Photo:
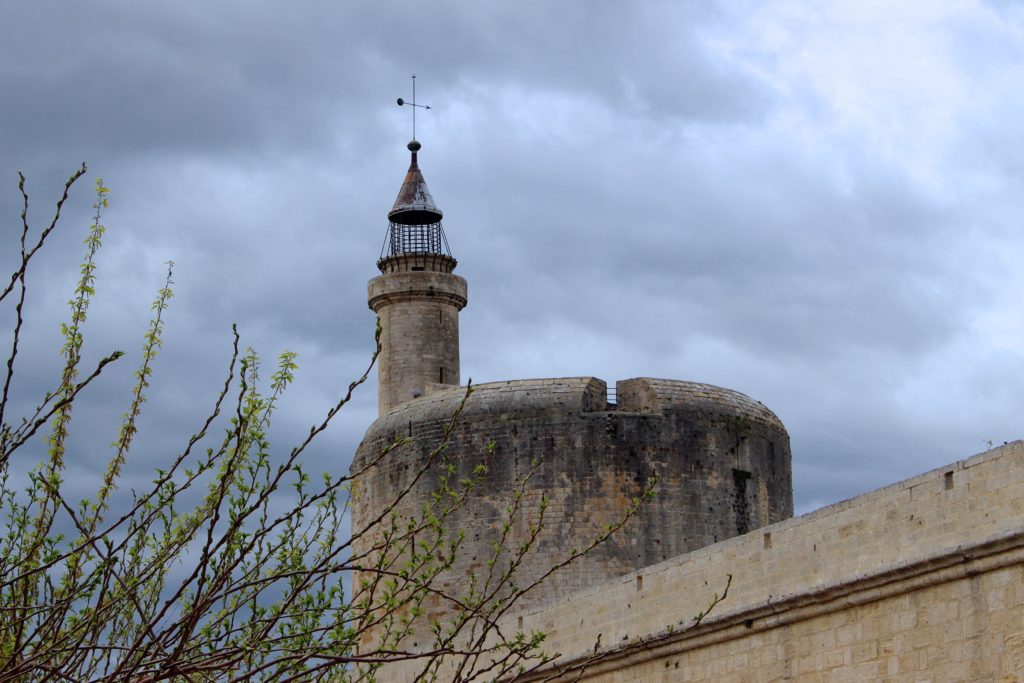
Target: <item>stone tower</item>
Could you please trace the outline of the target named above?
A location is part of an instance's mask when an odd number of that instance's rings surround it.
[[[458,262],[451,255],[442,226],[442,211],[436,206],[418,166],[417,154],[422,145],[414,139],[408,145],[411,155],[411,163],[389,217],[388,233],[377,265],[382,274],[368,283],[368,305],[379,316],[381,325],[381,350],[378,360],[379,414],[383,415],[398,404],[440,389],[460,384],[459,328],[458,313],[467,303],[467,285],[465,279],[452,273]]]
[[[410,647],[430,647],[432,623],[452,619],[466,603],[468,586],[494,578],[493,567],[516,572],[496,596],[509,599],[514,586],[532,586],[516,603],[520,609],[532,609],[572,593],[790,517],[793,511],[790,442],[782,421],[764,405],[736,391],[697,382],[642,377],[618,381],[613,395],[604,380],[589,376],[499,381],[477,385],[471,396],[460,386],[458,313],[467,303],[467,281],[453,273],[455,266],[441,226],[442,212],[435,206],[417,163],[418,141],[409,142],[412,162],[390,216],[389,233],[377,265],[382,274],[369,282],[369,306],[380,316],[382,331],[379,370],[379,417],[367,431],[351,466],[357,476],[352,501],[353,552],[371,565],[379,560],[393,566],[403,558],[381,539],[383,518],[398,529],[415,528],[424,515],[444,516],[446,533],[461,537],[458,556],[432,579],[431,591],[418,606],[423,616],[409,634]],[[441,512],[436,454],[443,438],[445,475],[461,482],[486,473],[461,507]],[[617,523],[619,531],[570,564],[567,559],[575,549],[587,548]],[[631,515],[627,511],[653,485],[658,493]],[[379,582],[368,581],[359,599],[377,600]],[[513,556],[526,543],[531,550],[525,558]],[[515,491],[523,492],[518,504],[509,506]]]

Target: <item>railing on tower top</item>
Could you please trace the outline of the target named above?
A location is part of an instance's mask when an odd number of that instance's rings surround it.
[[[406,254],[439,254],[447,256],[452,256],[442,226],[440,222],[423,225],[406,225],[392,222],[389,227],[388,234],[382,249],[381,258]]]

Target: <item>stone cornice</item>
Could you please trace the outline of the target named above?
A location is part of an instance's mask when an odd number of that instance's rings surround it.
[[[376,312],[386,305],[397,303],[413,301],[432,301],[445,303],[455,306],[460,310],[466,306],[467,298],[452,292],[431,289],[429,290],[407,290],[381,293],[368,300],[369,307]]]
[[[428,301],[439,302],[454,306],[460,311],[468,302],[466,281],[462,277],[448,273],[428,271],[401,272],[387,273],[373,279],[368,284],[368,304],[376,313],[389,304],[413,301]]]

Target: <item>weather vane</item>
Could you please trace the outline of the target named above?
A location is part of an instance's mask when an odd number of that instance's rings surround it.
[[[429,110],[431,107],[421,104],[416,104],[416,77],[414,73],[411,77],[412,81],[412,89],[413,93],[411,102],[406,101],[402,98],[397,99],[398,106],[409,105],[412,107],[413,117],[413,134],[412,139],[416,140],[416,109],[417,107]]]

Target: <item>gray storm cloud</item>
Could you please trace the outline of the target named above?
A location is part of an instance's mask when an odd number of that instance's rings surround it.
[[[308,427],[361,368],[372,350],[373,321],[364,297],[407,160],[408,116],[394,104],[417,72],[420,99],[433,107],[418,120],[421,166],[445,218],[446,233],[471,291],[462,319],[464,374],[477,380],[590,373],[611,381],[641,374],[692,379],[734,387],[768,404],[786,421],[793,439],[798,511],[833,501],[1021,436],[1021,258],[1023,16],[1014,5],[931,3],[890,12],[853,3],[730,4],[530,2],[500,7],[477,3],[310,3],[288,8],[273,3],[63,4],[43,2],[6,7],[0,27],[0,152],[9,180],[0,190],[0,215],[17,227],[16,170],[28,175],[34,225],[40,224],[66,175],[83,160],[114,189],[87,354],[124,347],[130,358],[94,395],[96,414],[80,420],[83,472],[104,459],[164,260],[176,260],[176,293],[144,427],[153,455],[141,473],[190,433],[225,371],[232,324],[269,359],[283,347],[300,351],[300,378],[280,418],[283,443]],[[58,238],[30,284],[32,342],[16,387],[23,407],[49,386],[59,347],[56,329],[72,284],[91,202],[86,184],[77,189]],[[344,468],[375,409],[372,386],[314,454],[320,468]],[[12,269],[11,241],[0,252],[0,267]]]

